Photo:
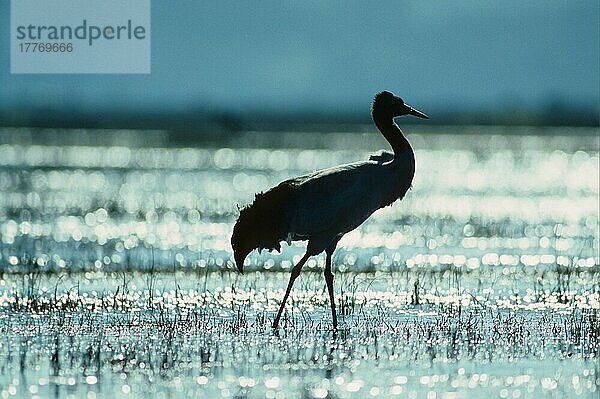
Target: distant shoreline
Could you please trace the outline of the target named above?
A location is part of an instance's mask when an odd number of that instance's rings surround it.
[[[337,125],[298,124],[283,126],[263,126],[264,129],[229,131],[219,128],[213,130],[175,131],[156,129],[41,128],[35,127],[0,127],[0,145],[78,146],[172,148],[200,147],[207,148],[276,148],[349,149],[364,148],[368,150],[376,150],[388,147],[379,134],[375,134],[375,127],[367,124],[341,124]],[[448,125],[428,125],[402,125],[404,131],[415,148],[445,148],[454,144],[453,136],[471,136],[470,141],[479,143],[481,147],[526,146],[525,142],[534,140],[545,140],[548,146],[565,151],[598,151],[600,146],[599,127],[577,127],[557,126],[553,127],[525,126]]]

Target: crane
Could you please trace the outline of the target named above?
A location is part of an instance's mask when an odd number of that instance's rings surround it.
[[[253,203],[241,209],[233,230],[231,242],[234,253],[234,260],[239,272],[243,274],[243,264],[248,254],[255,249],[281,250],[280,242],[308,241],[306,252],[293,268],[286,291],[273,324],[273,328],[277,328],[284,308],[294,283],[304,265],[310,257],[325,252],[326,260],[324,272],[331,308],[333,328],[337,331],[337,321],[333,287],[332,256],[341,237],[359,226],[376,210],[389,205],[398,199],[402,199],[411,185],[415,171],[415,160],[412,148],[401,130],[394,121],[395,117],[407,115],[428,119],[427,115],[406,104],[401,98],[388,91],[382,91],[375,96],[372,106],[372,115],[375,125],[391,146],[393,153],[387,152],[372,156],[366,161],[336,166],[287,180],[265,192],[256,194]]]

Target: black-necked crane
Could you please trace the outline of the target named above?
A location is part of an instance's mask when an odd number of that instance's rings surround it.
[[[359,226],[376,210],[389,205],[398,199],[402,199],[411,185],[415,171],[415,160],[412,148],[393,118],[404,115],[411,115],[428,119],[427,115],[404,103],[402,99],[387,91],[383,91],[375,96],[372,107],[372,116],[376,126],[392,147],[393,153],[385,152],[380,155],[372,156],[366,161],[337,166],[287,180],[266,192],[257,194],[253,203],[242,209],[233,230],[231,241],[237,268],[242,273],[245,259],[253,249],[281,250],[280,241],[308,240],[306,252],[292,270],[288,285],[272,327],[277,328],[288,297],[295,281],[308,258],[326,251],[324,275],[330,300],[333,328],[337,330],[337,321],[333,287],[332,256],[341,237]]]

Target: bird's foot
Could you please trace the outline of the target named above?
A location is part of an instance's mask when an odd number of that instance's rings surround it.
[[[272,325],[272,329],[278,329],[279,325],[279,321],[280,321],[279,317],[276,317]]]

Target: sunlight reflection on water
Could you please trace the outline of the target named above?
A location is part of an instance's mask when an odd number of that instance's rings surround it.
[[[298,280],[285,313],[282,337],[266,332],[284,292],[291,266],[301,258],[304,245],[285,246],[282,254],[252,253],[241,276],[233,268],[229,240],[238,205],[252,201],[254,194],[296,174],[369,157],[366,149],[383,147],[376,135],[285,133],[277,134],[243,133],[245,146],[238,148],[182,148],[125,146],[31,145],[14,140],[0,146],[0,364],[10,370],[0,375],[0,396],[86,394],[91,397],[178,395],[184,391],[209,397],[393,397],[462,398],[485,392],[501,398],[576,396],[593,397],[597,392],[597,313],[600,309],[598,278],[600,272],[598,215],[599,163],[597,137],[571,130],[560,136],[533,129],[520,136],[489,128],[494,134],[479,135],[479,127],[461,135],[413,134],[408,137],[416,146],[417,171],[413,187],[404,200],[375,213],[364,225],[344,237],[334,257],[335,291],[344,337],[336,340],[329,333],[328,299],[322,279],[323,257],[311,258]],[[276,140],[280,145],[260,146]]]
[[[217,222],[225,217],[227,226],[235,216],[235,205],[250,202],[254,192],[267,189],[283,178],[331,165],[365,158],[369,153],[349,150],[190,149],[101,147],[68,147],[0,145],[0,162],[4,165],[0,173],[0,207],[3,211],[2,236],[5,243],[12,243],[17,235],[47,236],[51,229],[57,241],[88,239],[102,244],[114,239],[125,241],[132,235],[138,241],[168,249],[194,245],[197,240],[192,236],[214,237],[213,246],[220,250],[227,248],[229,231]],[[457,135],[453,140],[466,148],[455,150],[437,150],[417,149],[416,156],[418,165],[413,187],[403,202],[377,212],[361,231],[376,224],[384,234],[406,225],[406,218],[419,218],[409,224],[422,226],[424,217],[451,219],[466,226],[471,219],[480,217],[482,224],[504,222],[506,231],[524,222],[532,224],[557,222],[568,230],[580,229],[579,238],[594,239],[598,218],[598,154],[591,149],[569,153],[550,148],[546,150],[537,137],[519,138],[521,151],[517,153],[507,148],[495,148],[483,154],[475,151],[478,146]],[[346,238],[341,245],[360,245],[359,240]],[[502,141],[508,147],[514,137],[507,136]],[[414,140],[426,142],[426,136],[418,136]],[[370,244],[381,245],[382,237]],[[452,231],[452,235],[460,236],[460,231]],[[100,219],[96,213],[106,213]],[[569,248],[553,248],[560,251]]]

